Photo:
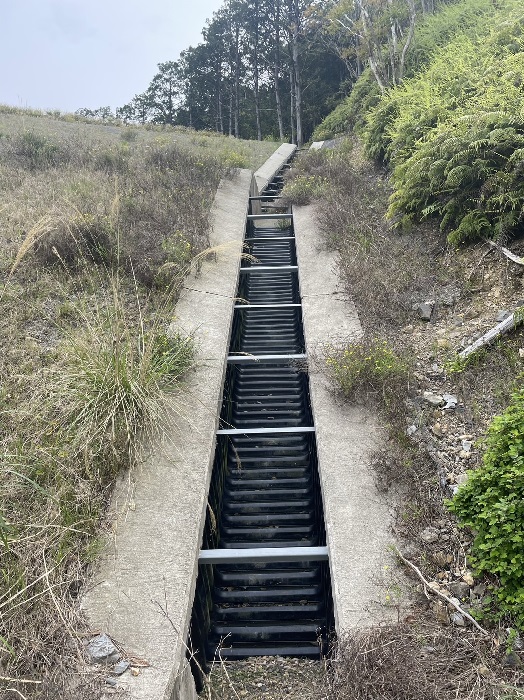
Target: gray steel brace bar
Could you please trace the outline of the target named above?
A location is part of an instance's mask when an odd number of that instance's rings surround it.
[[[254,562],[323,561],[328,560],[328,550],[327,546],[320,546],[318,547],[288,547],[237,549],[218,549],[200,550],[199,557],[199,564],[249,563]]]
[[[315,427],[311,426],[302,426],[298,427],[276,428],[257,428],[235,429],[220,429],[216,431],[216,435],[247,435],[254,434],[258,435],[262,434],[285,433],[300,433],[315,432]]]

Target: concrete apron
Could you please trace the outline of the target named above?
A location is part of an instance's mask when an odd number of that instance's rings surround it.
[[[355,306],[343,291],[337,273],[338,255],[323,249],[321,236],[315,224],[313,206],[293,208],[304,327],[308,359],[311,400],[316,432],[319,470],[323,499],[334,603],[336,631],[340,635],[349,630],[397,619],[396,609],[386,606],[387,571],[391,571],[392,557],[388,547],[392,542],[392,514],[384,498],[377,492],[370,463],[372,454],[382,443],[383,437],[375,417],[365,408],[349,404],[335,394],[327,378],[323,354],[324,347],[357,339],[363,334]]]
[[[114,520],[112,541],[107,547],[98,573],[82,603],[92,629],[108,633],[125,651],[126,655],[141,658],[151,665],[134,678],[127,672],[118,682],[128,688],[127,698],[135,700],[188,700],[195,697],[194,683],[185,658],[185,647],[194,592],[215,444],[240,259],[252,173],[242,169],[234,180],[223,181],[217,191],[212,210],[212,246],[221,246],[214,261],[204,262],[199,274],[187,278],[176,308],[176,327],[194,335],[197,346],[197,369],[188,379],[187,387],[170,401],[176,427],[170,437],[154,444],[144,464],[118,484],[112,503]]]

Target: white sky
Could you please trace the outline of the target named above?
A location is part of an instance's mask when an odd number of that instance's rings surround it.
[[[176,59],[182,50],[201,41],[201,31],[206,21],[221,5],[223,0],[0,0],[0,103],[23,107],[72,111],[82,107],[94,108],[109,105],[114,109],[130,101],[135,94],[142,92],[147,88],[159,62]]]

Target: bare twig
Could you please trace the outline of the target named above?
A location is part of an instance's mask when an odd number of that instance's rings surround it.
[[[426,590],[428,589],[440,597],[449,604],[453,606],[458,612],[465,617],[483,634],[489,636],[489,632],[479,625],[477,621],[458,604],[454,600],[435,588],[430,582],[426,580],[418,567],[402,555],[398,548],[394,547],[394,551],[401,561],[414,571],[422,582]]]

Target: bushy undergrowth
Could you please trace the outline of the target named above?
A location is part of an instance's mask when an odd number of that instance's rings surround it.
[[[488,237],[504,239],[522,231],[522,167],[524,148],[523,94],[524,14],[520,1],[508,0],[495,4],[485,0],[463,0],[445,7],[418,26],[403,83],[379,96],[368,75],[363,75],[344,104],[325,120],[329,127],[355,128],[362,133],[368,156],[387,163],[393,168],[393,193],[388,214],[398,225],[407,226],[430,217],[438,218],[451,243],[457,244]],[[358,118],[354,108],[358,102],[364,107]]]
[[[519,670],[507,669],[501,673],[493,663],[491,640],[477,640],[471,632],[460,635],[428,618],[419,610],[416,621],[361,630],[343,635],[338,642],[331,668],[327,696],[329,700],[421,700],[454,700],[458,698],[473,700],[518,700],[524,696],[515,686],[520,685],[521,675]]]
[[[482,27],[489,23],[489,18],[495,11],[493,3],[489,0],[459,0],[461,1],[442,6],[436,14],[427,16],[417,23],[412,46],[407,54],[405,74],[408,78],[423,70],[439,53],[441,48],[456,35],[471,31],[478,27]],[[346,133],[351,130],[362,131],[366,125],[369,115],[376,108],[381,111],[384,100],[387,102],[389,95],[396,94],[394,90],[381,97],[380,91],[370,69],[366,68],[353,87],[349,96],[330,113],[315,130],[313,136],[314,140],[322,140]],[[383,154],[375,145],[375,154]],[[392,111],[387,106],[385,110]]]
[[[494,591],[499,603],[499,614],[511,613],[516,623],[524,630],[524,389],[514,393],[509,407],[491,423],[486,438],[486,448],[481,465],[477,470],[470,472],[468,481],[461,486],[449,506],[463,524],[473,529],[474,535],[472,560],[478,572],[494,575],[498,578],[499,584]]]

